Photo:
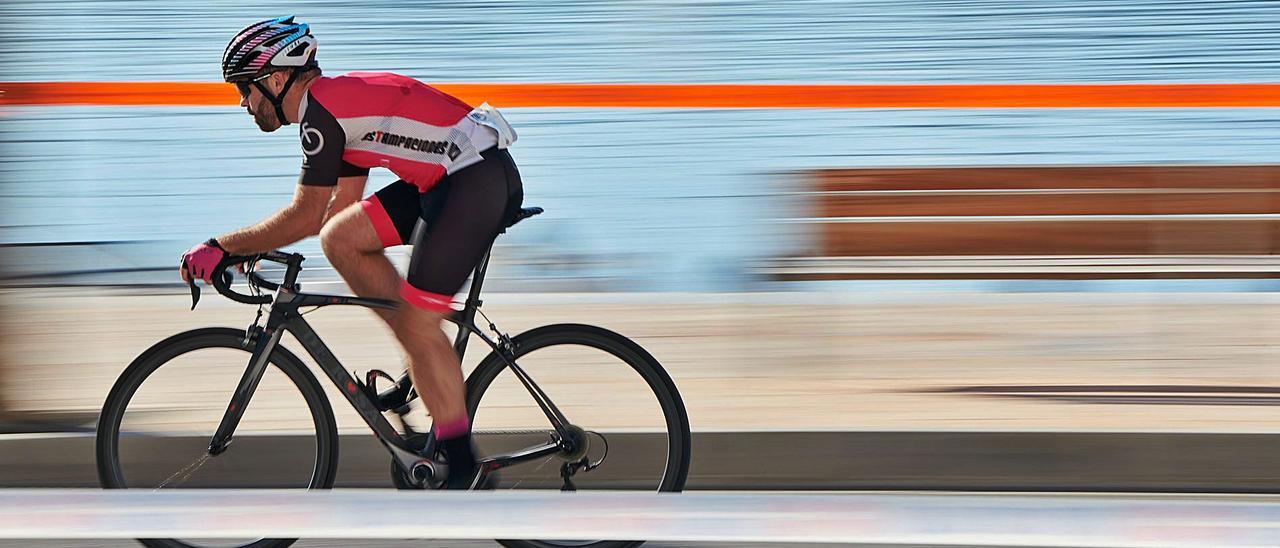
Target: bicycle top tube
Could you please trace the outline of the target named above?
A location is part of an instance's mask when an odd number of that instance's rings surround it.
[[[235,301],[247,304],[264,304],[287,305],[291,308],[317,306],[352,305],[375,309],[393,310],[399,307],[399,301],[347,295],[313,294],[298,291],[297,277],[301,270],[301,264],[306,258],[300,254],[273,251],[267,253],[245,256],[227,255],[215,269],[212,285],[220,294]],[[283,282],[277,283],[265,279],[250,267],[245,272],[252,293],[241,293],[229,287],[233,276],[226,269],[237,264],[246,263],[252,264],[262,260],[273,262],[286,266],[286,272]],[[283,287],[288,299],[279,299],[271,294],[261,293],[256,290],[278,291]],[[462,318],[461,311],[456,310],[445,319],[455,323]],[[200,293],[192,281],[193,309]]]

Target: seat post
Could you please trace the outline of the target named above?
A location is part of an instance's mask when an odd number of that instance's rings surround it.
[[[471,286],[462,311],[462,325],[473,325],[477,309],[483,304],[479,297],[491,255],[492,245],[491,243],[473,272]],[[469,333],[464,329],[460,328],[455,341],[455,351],[461,360],[463,356],[469,339]]]

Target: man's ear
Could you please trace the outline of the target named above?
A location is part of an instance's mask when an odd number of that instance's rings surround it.
[[[288,71],[278,71],[271,74],[269,78],[271,79],[273,83],[272,90],[274,94],[278,94],[283,87],[289,76]]]

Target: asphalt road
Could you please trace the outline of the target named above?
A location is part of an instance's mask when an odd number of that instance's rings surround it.
[[[1274,456],[1280,453],[1280,436],[1256,434],[1026,432],[702,432],[694,434],[688,489],[748,490],[914,490],[1280,493],[1280,477],[1275,472]],[[98,487],[92,433],[72,434],[0,435],[0,487]],[[611,434],[607,464],[583,477],[599,486],[640,488],[655,472],[640,465],[640,455],[660,456],[651,437],[641,434]],[[342,435],[336,487],[390,487],[389,457],[372,435]],[[230,467],[247,486],[264,487],[263,479],[286,477],[269,466],[281,469],[309,458],[291,456],[300,441],[277,437],[258,439],[256,450],[247,438],[238,438],[238,448],[247,455],[268,459]],[[168,470],[183,460],[175,453],[181,445],[168,438],[148,442],[132,442],[128,470]],[[526,465],[530,481],[558,481],[556,465],[533,471],[533,466]],[[518,481],[522,473],[515,468],[504,470],[504,481]],[[525,483],[525,487],[558,488]],[[217,481],[213,486],[234,487]],[[285,481],[280,487],[298,486]]]

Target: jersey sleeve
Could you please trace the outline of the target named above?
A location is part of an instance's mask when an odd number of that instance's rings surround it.
[[[366,175],[369,170],[352,165],[342,159],[345,146],[345,132],[334,116],[317,101],[310,97],[300,125],[301,148],[304,154],[300,184],[312,186],[336,186],[338,177]]]

